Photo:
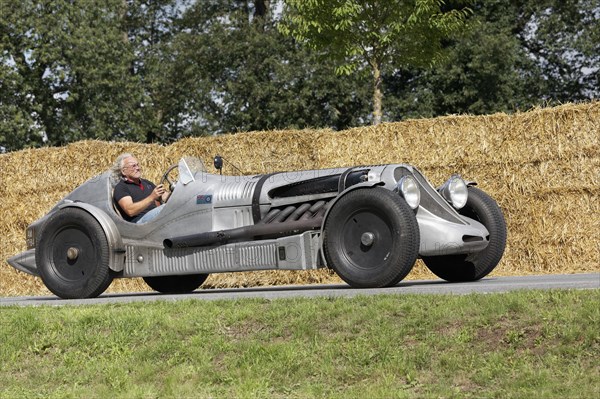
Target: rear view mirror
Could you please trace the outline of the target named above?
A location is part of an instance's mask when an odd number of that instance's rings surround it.
[[[220,155],[216,155],[214,158],[214,166],[217,170],[221,171],[223,166],[223,159]]]

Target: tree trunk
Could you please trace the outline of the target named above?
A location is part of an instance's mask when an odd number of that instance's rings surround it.
[[[128,4],[127,0],[122,0],[119,17],[123,28],[122,34],[122,39],[123,43],[128,44],[129,44],[128,27],[127,14],[128,8]]]
[[[376,63],[372,63],[373,73],[373,125],[378,125],[382,120],[382,97],[381,86],[382,82],[380,64]]]
[[[254,2],[255,6],[255,17],[260,17],[264,18],[267,22],[270,18],[270,0],[257,0]]]
[[[255,10],[253,18],[254,23],[258,26],[263,33],[267,28],[267,26],[270,22],[270,0],[254,0]]]

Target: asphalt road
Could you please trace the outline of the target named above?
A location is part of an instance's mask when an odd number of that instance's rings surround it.
[[[165,295],[152,292],[144,293],[131,293],[105,294],[97,298],[81,300],[63,300],[53,296],[10,297],[0,298],[0,306],[33,306],[48,305],[53,306],[140,302],[141,301],[172,301],[188,299],[201,300],[234,300],[246,298],[258,298],[271,299],[301,297],[350,297],[360,295],[396,294],[457,294],[482,293],[494,293],[528,289],[544,290],[557,289],[600,289],[600,273],[556,275],[503,277],[489,277],[476,282],[464,283],[450,283],[440,280],[412,280],[405,281],[394,287],[378,289],[354,289],[346,285],[307,285],[227,289],[214,289],[204,290],[200,289],[190,294],[174,295]]]

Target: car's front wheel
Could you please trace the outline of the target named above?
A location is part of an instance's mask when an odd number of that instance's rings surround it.
[[[147,285],[154,290],[161,293],[172,294],[180,294],[192,292],[201,286],[207,278],[209,274],[193,274],[189,275],[183,275],[161,276],[145,277],[143,278]]]
[[[96,219],[84,210],[75,208],[66,208],[53,213],[43,227],[39,241],[36,246],[36,261],[42,281],[50,291],[61,298],[70,299],[89,298],[96,297],[105,291],[112,282],[113,274],[109,267],[110,257],[108,240],[102,228]]]
[[[489,244],[485,249],[477,253],[462,255],[451,255],[423,257],[424,263],[434,274],[443,279],[452,282],[476,281],[488,275],[499,263],[505,250],[507,235],[506,223],[500,208],[494,200],[484,192],[474,187],[469,187],[468,201],[465,207],[460,210],[461,214],[482,223],[489,230]]]
[[[392,286],[398,283],[410,272],[417,258],[420,240],[418,223],[414,212],[399,195],[381,187],[357,189],[346,194],[333,205],[325,223],[323,237],[323,253],[328,265],[349,285],[359,288],[370,288]]]

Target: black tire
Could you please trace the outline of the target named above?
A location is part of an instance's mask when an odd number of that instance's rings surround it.
[[[474,187],[469,187],[469,196],[466,206],[458,212],[481,223],[489,230],[489,244],[484,250],[473,254],[463,255],[452,255],[423,257],[423,261],[432,272],[439,277],[450,282],[460,282],[475,281],[484,277],[494,270],[502,258],[505,249],[507,236],[506,222],[500,208],[494,200],[484,192]]]
[[[335,203],[329,214],[325,223],[323,237],[323,252],[328,265],[346,282],[354,288],[375,288],[395,285],[409,273],[414,265],[418,254],[420,240],[418,224],[414,212],[399,195],[381,187],[357,189],[346,194]],[[372,243],[365,245],[363,240],[364,236]]]
[[[191,274],[189,275],[180,275],[164,276],[144,277],[143,279],[149,287],[158,292],[168,294],[180,294],[192,292],[201,286],[207,278],[209,274]]]
[[[108,240],[101,226],[93,216],[84,210],[76,208],[66,208],[56,212],[47,220],[42,229],[35,253],[37,266],[43,282],[50,291],[61,298],[70,299],[92,298],[98,296],[108,288],[113,278],[113,273],[109,268],[110,257]]]

